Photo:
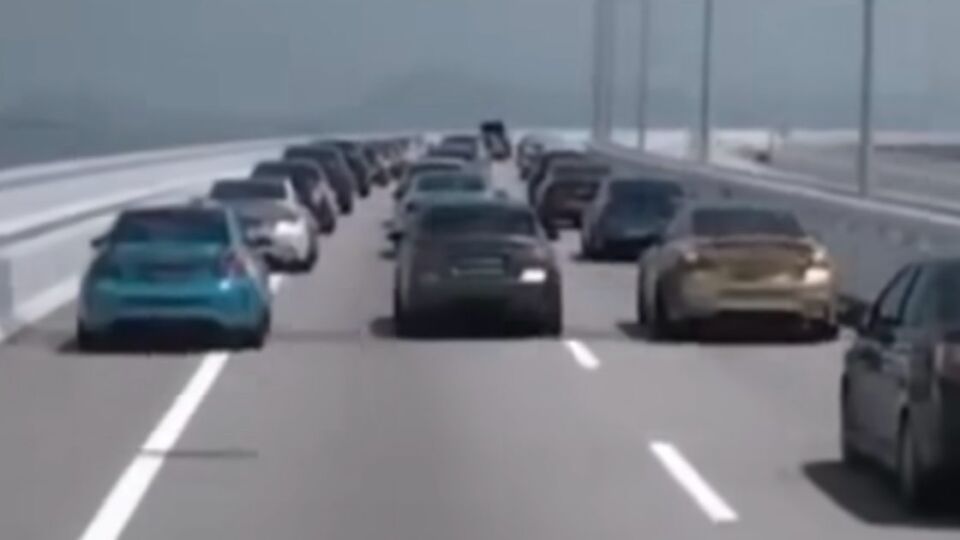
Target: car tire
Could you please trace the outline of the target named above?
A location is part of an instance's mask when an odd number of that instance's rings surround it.
[[[826,320],[818,322],[814,326],[814,340],[822,342],[831,342],[838,339],[840,331],[839,326],[833,321]]]
[[[310,246],[307,256],[298,266],[297,270],[304,273],[310,272],[315,266],[319,258],[319,247],[316,241],[313,241]]]
[[[82,324],[78,322],[75,334],[75,344],[78,351],[83,352],[95,352],[105,349],[108,342],[108,336],[101,332],[96,332],[86,329]]]
[[[559,293],[554,293],[549,303],[550,304],[545,310],[541,317],[539,328],[541,335],[548,337],[558,337],[562,335],[563,331],[563,308]]]
[[[635,303],[636,323],[639,329],[643,330],[649,325],[649,318],[646,307],[645,290],[644,291],[646,278],[642,266],[638,272],[636,293],[635,298]]]
[[[901,420],[897,441],[895,469],[897,492],[903,506],[913,512],[923,512],[930,509],[930,476],[923,469],[923,465],[917,453],[915,428],[908,414]]]
[[[404,307],[401,300],[399,291],[395,290],[393,296],[393,314],[394,332],[397,337],[404,338],[417,337],[420,333],[421,326]]]
[[[336,231],[337,225],[337,220],[331,211],[331,213],[323,217],[323,224],[321,228],[322,233],[328,235],[332,234]]]
[[[849,400],[848,392],[845,388],[841,390],[840,407],[840,431],[841,459],[844,465],[854,469],[862,467],[867,460],[865,455],[858,449],[853,441],[853,435],[851,431],[851,416],[853,412]]]
[[[655,341],[669,341],[676,337],[675,326],[665,317],[665,304],[662,291],[659,285],[655,289],[654,296],[654,307],[650,323],[650,337]]]

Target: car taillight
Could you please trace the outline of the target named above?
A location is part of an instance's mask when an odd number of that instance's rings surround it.
[[[220,275],[227,278],[234,278],[243,277],[246,275],[246,271],[244,263],[240,255],[232,251],[227,251],[220,260]]]

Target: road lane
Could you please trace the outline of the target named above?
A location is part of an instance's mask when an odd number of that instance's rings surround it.
[[[0,458],[0,528],[3,538],[42,539],[77,538],[119,473],[135,452],[149,428],[163,412],[197,365],[197,356],[183,353],[155,354],[79,354],[71,350],[75,308],[70,305],[0,346],[0,432],[2,439]]]
[[[634,326],[634,265],[580,261],[576,234],[567,232],[555,247],[563,263],[566,333],[563,340],[477,338],[400,341],[393,337],[389,318],[393,268],[382,237],[391,199],[381,190],[322,245],[321,263],[312,274],[291,277],[277,296],[274,336],[265,350],[234,355],[188,425],[134,515],[123,538],[348,539],[631,538],[894,538],[955,536],[958,524],[950,519],[914,520],[901,513],[880,481],[841,469],[837,460],[836,388],[843,344],[649,344]],[[0,467],[0,518],[5,538],[76,538],[197,366],[198,355],[76,355],[65,346],[72,331],[72,309],[67,307],[0,348],[0,428],[6,437]],[[650,450],[655,441],[671,443],[737,514],[738,521],[716,526]],[[564,341],[575,340],[596,360],[596,369],[586,370]]]
[[[292,279],[278,297],[275,337],[265,351],[234,358],[193,422],[130,525],[127,538],[331,538],[350,539],[629,538],[645,532],[658,537],[701,537],[712,527],[648,454],[644,425],[628,410],[611,409],[608,397],[575,362],[559,340],[454,339],[398,341],[390,334],[391,262],[380,257],[387,197],[381,192],[332,241],[316,274]]]

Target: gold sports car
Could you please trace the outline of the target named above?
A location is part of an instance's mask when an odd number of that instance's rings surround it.
[[[683,337],[691,334],[705,322],[725,316],[756,316],[764,322],[780,318],[799,323],[815,337],[832,340],[837,334],[835,269],[825,247],[805,232],[793,214],[786,211],[742,205],[691,206],[678,214],[656,246],[647,251],[639,261],[638,295],[637,300],[639,322],[655,337]]]

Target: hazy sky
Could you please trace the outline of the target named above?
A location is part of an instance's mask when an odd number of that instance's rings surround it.
[[[28,96],[83,96],[163,110],[207,111],[225,114],[260,115],[326,114],[389,98],[394,85],[404,85],[406,91],[448,101],[459,99],[443,93],[466,93],[475,80],[486,84],[470,102],[483,107],[483,99],[537,102],[555,98],[554,108],[537,113],[546,124],[562,116],[554,109],[576,109],[578,119],[587,113],[591,0],[3,0],[0,4],[0,108],[23,103]],[[828,105],[852,114],[856,87],[860,0],[717,0],[717,107],[746,111],[755,102],[786,102],[785,106],[812,114]],[[880,0],[880,87],[888,95],[926,96],[919,102],[947,101],[959,105],[960,70],[954,61],[960,8],[959,0]],[[656,0],[653,84],[662,100],[694,95],[698,47],[700,0]],[[619,0],[618,112],[629,121],[635,84],[636,0]],[[417,109],[409,114],[429,115],[429,97]],[[423,88],[411,87],[410,78],[424,77]],[[430,86],[439,72],[444,80]],[[462,88],[450,81],[463,78]]]

